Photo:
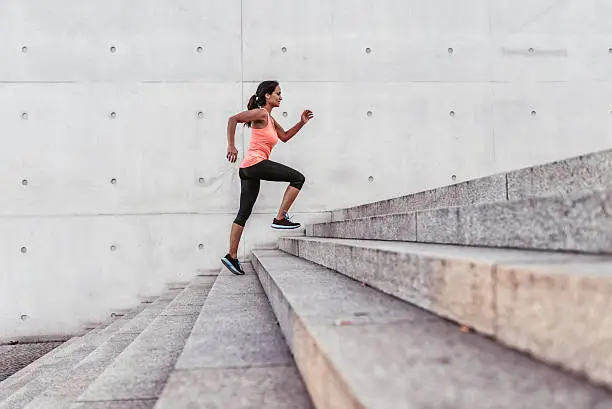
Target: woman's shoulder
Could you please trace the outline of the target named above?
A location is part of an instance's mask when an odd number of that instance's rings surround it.
[[[259,115],[257,116],[261,119],[267,118],[269,114],[265,108],[255,108],[250,111]]]

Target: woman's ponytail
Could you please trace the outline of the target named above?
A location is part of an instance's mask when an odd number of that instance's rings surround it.
[[[266,94],[272,94],[278,85],[279,85],[277,81],[265,81],[260,83],[255,94],[251,96],[248,102],[247,107],[248,110],[251,110],[263,107],[266,103]],[[244,126],[251,127],[252,123],[245,123]]]
[[[259,108],[258,99],[257,95],[254,94],[249,100],[247,105],[247,109],[250,110],[254,109]]]

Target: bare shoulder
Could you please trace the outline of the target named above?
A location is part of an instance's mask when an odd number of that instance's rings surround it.
[[[256,108],[252,110],[249,112],[253,112],[253,120],[252,118],[253,127],[257,129],[265,128],[266,125],[267,127],[268,118],[267,111],[263,108]]]
[[[233,116],[232,118],[241,123],[250,122],[258,122],[260,121],[265,122],[266,116],[265,110],[261,109],[252,109],[250,110],[244,111],[240,113]]]

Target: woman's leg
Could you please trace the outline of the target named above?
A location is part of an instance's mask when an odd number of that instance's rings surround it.
[[[237,252],[241,236],[245,225],[252,212],[253,207],[256,201],[260,188],[260,181],[257,179],[241,179],[241,186],[240,207],[231,229],[230,236],[230,246],[229,253],[232,258],[237,258]]]
[[[288,186],[284,194],[282,202],[277,215],[276,219],[280,220],[286,217],[283,215],[290,210],[289,209],[298,195],[301,190],[292,186]]]
[[[244,227],[233,222],[231,229],[230,238],[230,244],[229,253],[232,258],[237,259],[237,252],[239,244]]]
[[[284,213],[288,211],[298,195],[305,181],[304,175],[298,171],[282,164],[268,160],[265,160],[251,167],[247,168],[246,172],[250,175],[254,175],[259,179],[269,181],[278,181],[289,182],[290,184],[286,190],[276,218],[280,220],[285,218]]]

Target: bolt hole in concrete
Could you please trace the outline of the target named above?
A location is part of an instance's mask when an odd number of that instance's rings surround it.
[[[111,245],[110,248],[111,251],[116,251],[117,249],[116,245]]]
[[[284,117],[287,117],[288,115],[288,114],[286,111],[282,113],[283,118]]]
[[[23,179],[21,183],[22,183],[23,186],[27,186],[29,182],[28,181],[27,179]]]
[[[196,49],[196,50],[198,53],[202,53],[204,49],[202,46],[198,46]]]
[[[197,118],[200,119],[204,118],[204,113],[202,111],[198,111],[200,112],[197,112]]]
[[[198,179],[198,181],[200,184],[204,184],[205,180],[205,178],[201,177]]]
[[[534,51],[534,48],[529,48],[528,51],[530,53],[534,53],[535,49]]]
[[[453,174],[451,177],[451,178],[454,182],[455,180],[456,182],[457,176]]]
[[[27,53],[28,51],[28,47],[26,46],[22,46],[21,51],[23,53]]]
[[[23,246],[25,247],[21,247],[20,252],[21,250],[22,255],[23,254],[27,253],[27,247]]]
[[[612,53],[612,48],[609,48],[608,51],[610,53]]]
[[[537,114],[538,113],[534,110],[531,111],[531,116],[536,116]]]
[[[115,112],[111,112],[110,115],[111,118],[114,119],[117,117],[117,113]]]
[[[372,117],[373,113],[372,111],[367,111],[366,115],[369,117]]]
[[[198,247],[200,250],[204,249],[204,245],[203,244],[199,244]]]
[[[370,49],[372,48],[367,47],[365,50],[366,53],[369,54],[370,54],[372,50]]]
[[[112,53],[116,53],[117,49],[115,46],[111,46],[110,48],[110,52]]]
[[[25,322],[26,321],[29,319],[29,316],[25,314],[23,314],[20,316],[20,320]]]
[[[449,112],[449,116],[454,117],[455,115],[455,111],[450,110],[452,111]]]
[[[23,112],[21,115],[21,118],[24,120],[28,120],[29,116],[27,112]]]
[[[373,176],[369,176],[368,179],[368,180],[371,184],[374,180],[374,177]]]
[[[110,181],[111,184],[115,185],[117,183],[117,179],[116,178],[112,178]]]
[[[454,53],[454,49],[452,48],[448,48],[448,50],[447,50],[449,54],[453,54]]]
[[[281,49],[282,53],[286,53],[287,52],[287,48],[286,47],[282,47]]]

